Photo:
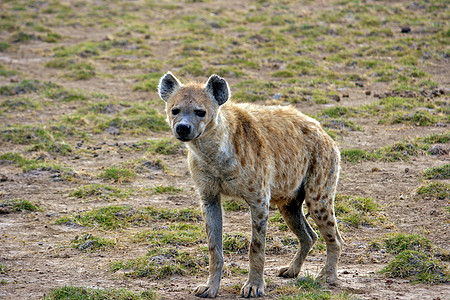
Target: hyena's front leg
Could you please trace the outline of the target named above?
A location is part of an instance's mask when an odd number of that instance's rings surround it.
[[[241,290],[241,296],[246,298],[263,296],[264,292],[264,281],[263,277],[265,258],[265,240],[268,217],[268,199],[259,199],[254,203],[250,203],[250,207],[252,222],[252,237],[249,252],[250,269],[248,279]]]
[[[194,291],[196,296],[204,298],[212,298],[216,297],[219,288],[223,265],[222,227],[222,211],[221,207],[220,196],[216,196],[203,200],[203,208],[206,225],[206,229],[209,251],[209,277],[206,283],[198,286]]]

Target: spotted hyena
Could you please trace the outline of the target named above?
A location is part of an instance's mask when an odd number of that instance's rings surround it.
[[[306,256],[317,239],[317,235],[307,221],[302,211],[303,201],[325,240],[327,247],[327,259],[320,275],[332,284],[337,278],[337,263],[342,249],[343,241],[338,230],[334,212],[334,200],[339,173],[340,155],[337,145],[325,132],[317,121],[301,113],[292,107],[278,107],[230,103],[230,88],[224,79],[213,74],[205,84],[191,83],[184,85],[169,71],[161,79],[159,85],[159,95],[166,103],[167,117],[175,137],[188,146],[188,160],[190,171],[202,201],[209,249],[209,277],[206,283],[195,288],[195,295],[201,297],[215,297],[218,291],[223,267],[222,222],[221,195],[243,198],[249,206],[251,214],[252,234],[249,252],[250,268],[248,278],[241,290],[242,297],[260,297],[264,292],[263,276],[265,257],[265,239],[270,202],[276,205],[290,229],[295,233],[300,242],[300,247],[290,264],[279,269],[279,277],[296,277],[299,273]]]

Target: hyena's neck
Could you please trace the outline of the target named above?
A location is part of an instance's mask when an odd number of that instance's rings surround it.
[[[220,110],[217,119],[211,127],[206,129],[205,133],[199,138],[192,141],[187,144],[195,158],[210,163],[222,163],[232,157],[234,153],[234,150],[232,146],[229,129],[227,125],[226,115]]]

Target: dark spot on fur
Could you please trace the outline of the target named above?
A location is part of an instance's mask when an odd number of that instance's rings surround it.
[[[323,221],[326,221],[328,217],[328,215],[324,215],[323,217]]]
[[[334,227],[334,222],[330,221],[328,221],[327,223],[327,227],[328,226]]]
[[[309,208],[311,205],[311,203],[310,202],[306,202],[306,204]]]
[[[321,214],[324,214],[326,210],[325,208],[321,208],[320,211]]]
[[[332,238],[332,235],[331,234],[327,234],[328,239],[329,238]]]
[[[254,253],[258,253],[260,250],[262,245],[260,241],[255,239],[256,240],[252,240],[251,247],[251,252]]]
[[[323,218],[319,215],[318,214],[317,218],[319,221]]]
[[[314,210],[314,212],[317,216],[319,213],[319,211],[318,210]]]
[[[329,239],[329,242],[335,242],[335,239]]]

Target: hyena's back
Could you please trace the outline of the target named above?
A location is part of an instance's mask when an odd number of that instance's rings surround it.
[[[238,104],[228,103],[222,107],[230,127],[230,131],[236,154],[243,168],[256,173],[267,182],[262,182],[270,186],[272,202],[285,201],[294,197],[302,183],[312,185],[317,182],[322,186],[327,185],[331,186],[336,184],[334,177],[329,179],[329,174],[337,174],[339,170],[339,151],[336,144],[325,132],[317,121],[303,114],[291,107],[272,107],[247,104]]]

